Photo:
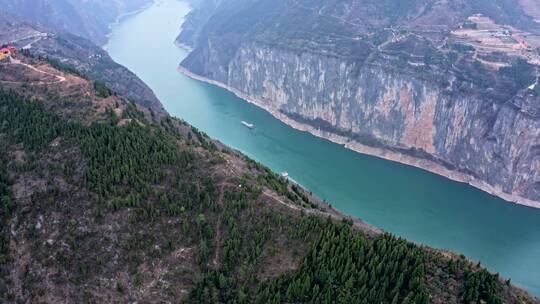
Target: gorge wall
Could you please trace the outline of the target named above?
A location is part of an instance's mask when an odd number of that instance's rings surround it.
[[[535,57],[496,55],[500,58],[481,60],[485,54],[473,49],[464,51],[456,47],[458,32],[452,32],[450,37],[456,40],[456,44],[434,47],[443,37],[418,38],[414,30],[375,44],[372,40],[362,48],[366,55],[359,59],[357,47],[353,57],[344,51],[347,45],[337,43],[331,47],[311,48],[292,46],[288,42],[298,42],[297,38],[287,40],[290,36],[268,39],[269,28],[246,31],[240,38],[237,30],[232,41],[223,39],[224,20],[220,23],[215,21],[202,26],[196,39],[180,36],[184,43],[193,45],[195,49],[180,66],[184,71],[194,77],[220,85],[253,102],[295,127],[343,144],[354,150],[413,165],[473,185],[510,201],[540,208],[540,106],[540,99],[535,82],[537,71]],[[319,42],[302,34],[303,42]],[[441,55],[442,59],[436,59],[429,52]],[[328,7],[322,6],[319,13]],[[495,64],[504,64],[495,69]]]
[[[513,102],[498,104],[486,100],[480,95],[450,94],[433,81],[420,80],[376,67],[366,67],[359,71],[347,63],[336,59],[307,54],[299,55],[289,52],[256,45],[250,45],[241,48],[229,65],[229,69],[215,69],[220,60],[218,51],[210,49],[204,61],[208,64],[192,66],[186,62],[186,67],[194,73],[219,82],[244,94],[262,107],[278,115],[282,113],[292,125],[301,124],[300,128],[339,142],[346,142],[352,148],[359,144],[405,154],[426,161],[418,163],[413,159],[403,158],[403,162],[410,163],[459,180],[470,182],[498,195],[512,194],[516,197],[504,196],[511,201],[540,200],[540,121],[535,111],[528,108],[538,104],[538,99],[520,95]],[[385,152],[372,150],[372,155]],[[388,158],[396,158],[389,153]]]

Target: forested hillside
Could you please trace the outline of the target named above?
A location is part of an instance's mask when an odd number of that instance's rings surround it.
[[[0,302],[90,303],[101,302],[268,303],[538,303],[532,297],[462,256],[421,247],[377,230],[356,219],[345,218],[319,199],[261,165],[209,138],[180,120],[153,116],[152,111],[128,101],[102,83],[91,81],[74,69],[22,54],[22,63],[0,66],[0,184],[1,214]]]

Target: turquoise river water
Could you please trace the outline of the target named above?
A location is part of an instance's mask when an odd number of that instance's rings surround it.
[[[174,0],[159,0],[152,6],[138,14],[123,18],[113,29],[106,49],[113,58],[133,71],[151,87],[170,114],[183,119],[215,138],[279,172],[288,171],[292,178],[346,214],[363,219],[373,225],[416,242],[434,247],[453,250],[480,262],[494,272],[498,272],[535,295],[540,296],[540,210],[510,204],[474,188],[415,168],[352,152],[341,146],[289,127],[262,110],[217,87],[193,80],[179,73],[176,68],[187,52],[174,46],[174,40],[190,7],[186,2]],[[251,130],[242,125],[240,121],[248,121],[256,126]]]

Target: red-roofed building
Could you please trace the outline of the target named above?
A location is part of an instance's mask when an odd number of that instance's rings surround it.
[[[15,47],[11,46],[5,46],[7,47],[0,48],[0,54],[2,54],[4,58],[11,55],[15,55],[17,51],[17,50]]]

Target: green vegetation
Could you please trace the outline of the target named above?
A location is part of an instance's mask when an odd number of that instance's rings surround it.
[[[112,89],[111,91],[104,82],[99,81],[95,81],[94,84],[94,89],[96,90],[97,96],[101,97],[102,98],[106,98],[113,95]]]
[[[146,127],[133,123],[120,128],[102,124],[93,124],[90,128],[79,130],[76,138],[80,142],[83,151],[88,160],[88,168],[85,176],[89,187],[96,190],[98,194],[115,193],[119,194],[123,193],[119,187],[124,186],[137,189],[142,193],[148,193],[150,185],[158,182],[163,176],[162,166],[166,164],[173,164],[178,158],[178,154],[168,136],[161,128]]]
[[[159,181],[163,176],[162,166],[176,161],[179,155],[170,139],[171,135],[164,132],[161,128],[149,126],[143,126],[133,123],[123,127],[117,127],[112,125],[95,123],[88,127],[79,124],[62,121],[55,115],[45,112],[41,104],[34,102],[29,102],[12,92],[0,92],[0,101],[2,105],[0,115],[0,131],[9,135],[14,142],[24,144],[29,150],[39,150],[50,144],[55,139],[60,139],[70,143],[79,145],[88,161],[86,175],[86,185],[101,195],[111,194],[116,195],[126,194],[129,189],[137,189],[144,194],[148,193],[150,185]]]
[[[244,238],[251,233],[239,229],[237,224],[232,222],[229,239],[224,246],[225,258],[221,268],[208,271],[206,275],[195,287],[190,294],[189,302],[206,303],[412,303],[431,303],[433,295],[428,294],[429,285],[436,286],[442,282],[427,282],[427,269],[441,262],[442,256],[428,252],[404,240],[385,234],[373,237],[354,230],[347,222],[341,223],[315,216],[305,216],[291,221],[264,215],[265,220],[274,225],[279,224],[280,232],[288,234],[295,243],[307,242],[311,244],[305,251],[297,269],[266,281],[260,279],[251,273],[262,264],[256,255],[254,259],[245,252],[257,252],[263,246],[268,252],[273,249],[272,229],[265,226],[255,236],[255,240],[246,244]],[[493,275],[483,269],[477,270],[465,259],[455,261],[449,260],[449,274],[463,273],[463,288],[455,302],[464,303],[501,303],[501,285],[497,275]],[[257,228],[249,224],[250,229]]]
[[[358,230],[350,220],[339,221],[317,215],[305,215],[318,207],[304,190],[253,161],[244,159],[247,169],[237,176],[223,175],[223,154],[203,132],[187,127],[188,136],[176,129],[174,120],[164,120],[157,124],[149,122],[133,106],[123,113],[134,120],[120,127],[113,111],[109,111],[104,122],[87,125],[66,121],[44,109],[43,104],[26,100],[12,92],[0,91],[0,133],[8,144],[24,150],[29,161],[17,168],[18,172],[29,172],[46,180],[46,188],[31,195],[32,209],[26,214],[19,214],[26,241],[41,270],[51,266],[64,272],[55,282],[58,286],[91,286],[104,278],[112,282],[107,290],[122,299],[147,287],[154,278],[149,265],[159,265],[165,287],[158,289],[160,296],[177,301],[181,295],[187,303],[428,303],[436,292],[451,285],[454,299],[463,303],[501,303],[503,286],[495,275],[464,262],[454,263],[421,247],[387,234],[375,235]],[[4,151],[0,151],[0,186],[2,237],[7,237],[6,221],[14,210]],[[51,210],[57,217],[58,238],[67,246],[51,246],[43,253],[42,233],[36,224],[36,217]],[[263,191],[270,191],[289,203],[306,208],[298,212],[278,204],[270,204]],[[7,238],[2,238],[0,257],[4,266],[8,260]],[[74,184],[73,190],[60,189],[57,178]],[[173,288],[177,285],[190,292],[186,295]],[[59,155],[60,163],[55,163],[50,155]],[[39,285],[39,280],[28,278],[30,284]],[[81,300],[90,298],[81,292]],[[46,292],[34,288],[36,294]],[[450,279],[458,283],[449,284]]]
[[[308,252],[297,270],[292,274],[285,275],[262,286],[257,297],[257,303],[281,303],[286,302],[299,303],[389,303],[428,303],[428,297],[425,287],[424,252],[414,245],[388,235],[383,235],[373,240],[369,240],[360,233],[355,232],[346,224],[338,225],[328,220],[320,229],[323,233],[316,245]]]
[[[462,303],[479,303],[502,304],[502,300],[497,291],[498,289],[499,280],[498,275],[493,275],[485,270],[481,270],[477,272],[469,271],[466,272],[465,283],[465,289],[462,295]]]
[[[9,232],[7,222],[15,206],[11,191],[11,184],[6,170],[7,158],[5,151],[1,150],[0,153],[0,292],[5,292],[1,287],[6,285],[4,281],[9,270],[6,266],[9,260]]]

